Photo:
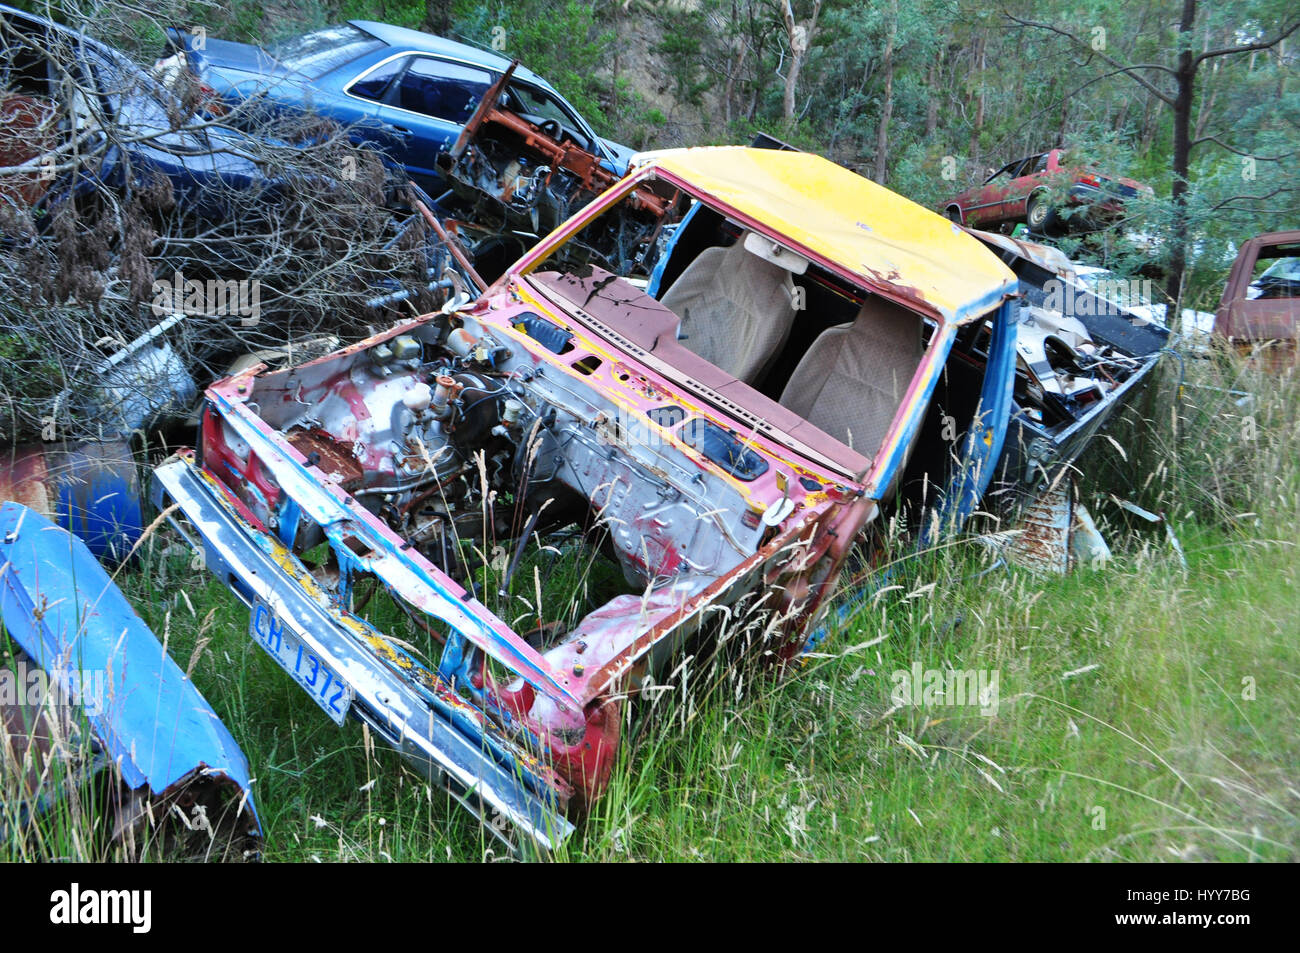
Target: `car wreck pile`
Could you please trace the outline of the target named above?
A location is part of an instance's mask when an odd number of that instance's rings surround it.
[[[642,155],[620,176],[562,126],[511,109],[512,67],[504,69],[440,161],[448,193],[416,205],[472,294],[343,347],[318,347],[307,360],[259,353],[203,391],[193,446],[152,461],[151,501],[249,611],[248,634],[333,721],[357,720],[445,787],[501,837],[553,849],[609,782],[627,704],[704,643],[726,642],[737,658],[789,664],[820,639],[847,560],[872,561],[878,524],[898,513],[924,545],[958,532],[982,503],[1033,514],[1103,424],[1144,381],[1171,338],[1167,327],[1094,296],[1053,248],[970,230],[808,152],[718,146]],[[57,674],[77,644],[121,677],[113,651],[124,601],[112,619],[65,620],[66,631],[21,637],[46,593],[19,556],[31,539],[70,545],[40,514],[6,503],[4,626],[28,659]],[[218,723],[178,767],[212,782],[204,816],[233,811],[239,838],[257,838],[244,758]],[[559,599],[543,591],[541,566],[560,552],[582,553],[582,584],[606,566],[597,598]],[[1039,565],[1065,569],[1074,514],[1045,521],[1033,544]],[[97,554],[120,559],[140,536],[144,520],[129,459],[115,468],[134,530]],[[386,630],[365,611],[374,598],[387,599],[428,638],[417,646]],[[185,778],[141,768],[127,785],[166,802]],[[97,751],[131,744],[140,722],[90,722]],[[45,502],[45,513],[82,534],[79,507]],[[132,644],[152,652],[147,631],[131,613]],[[193,690],[178,701],[186,713],[211,711]],[[521,245],[518,258],[500,260],[501,236]],[[137,665],[127,678],[170,679]]]

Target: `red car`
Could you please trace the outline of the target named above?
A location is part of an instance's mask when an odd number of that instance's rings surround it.
[[[1100,224],[1119,215],[1125,201],[1141,193],[1154,194],[1151,187],[1131,179],[1104,175],[1088,165],[1069,165],[1065,150],[1055,149],[1011,162],[997,171],[982,185],[965,191],[943,203],[942,210],[952,221],[985,229],[1024,221],[1032,232],[1044,234],[1065,225],[1062,218],[1068,218],[1071,224]],[[1086,215],[1060,216],[1057,207],[1062,201],[1070,206],[1090,206]]]
[[[1216,313],[1215,332],[1266,370],[1280,372],[1297,364],[1297,340],[1300,336],[1300,229],[1263,234],[1244,242],[1231,271]]]

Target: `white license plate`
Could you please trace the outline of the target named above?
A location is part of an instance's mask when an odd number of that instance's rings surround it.
[[[354,697],[353,689],[345,682],[263,603],[255,599],[250,620],[250,634],[303,688],[336,723],[342,724]]]

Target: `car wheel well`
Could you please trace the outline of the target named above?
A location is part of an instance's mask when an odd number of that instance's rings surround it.
[[[1056,221],[1056,214],[1051,204],[1049,194],[1046,189],[1039,188],[1034,190],[1026,197],[1025,214],[1025,221],[1032,229],[1034,225],[1033,220],[1035,210],[1041,206],[1045,209],[1038,230],[1045,231],[1053,226]]]

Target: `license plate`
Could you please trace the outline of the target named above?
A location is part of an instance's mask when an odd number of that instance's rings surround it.
[[[279,665],[284,668],[336,723],[342,724],[354,697],[353,689],[335,673],[320,657],[301,641],[291,629],[278,619],[270,608],[260,601],[255,600],[250,619],[250,634]]]

